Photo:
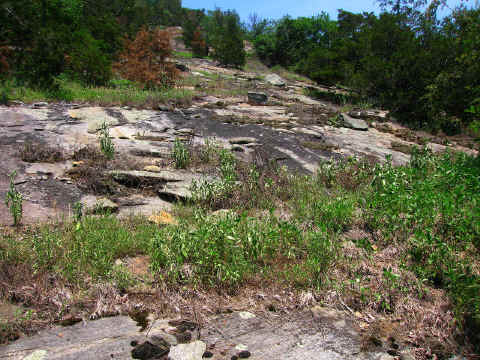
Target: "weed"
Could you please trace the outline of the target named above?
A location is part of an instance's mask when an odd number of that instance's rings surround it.
[[[78,201],[73,204],[73,217],[75,222],[80,222],[83,216],[83,204],[80,202]]]
[[[327,124],[334,127],[342,127],[343,125],[343,121],[340,114],[338,114],[334,116],[328,118]]]
[[[104,121],[101,125],[99,133],[100,149],[107,159],[111,160],[114,158],[115,150],[114,145],[110,136],[109,131],[109,125],[105,122]]]
[[[10,208],[9,209],[14,221],[14,226],[18,226],[21,222],[23,214],[23,198],[22,194],[18,192],[15,186],[15,178],[17,173],[14,169],[10,175],[10,184],[9,189],[6,195],[5,202],[6,206]]]
[[[200,149],[199,156],[200,160],[204,163],[209,163],[213,161],[220,150],[220,146],[216,143],[215,139],[206,138],[204,146]]]
[[[193,57],[193,56],[192,52],[187,52],[175,51],[174,50],[173,55],[178,58],[192,59]]]
[[[191,158],[190,153],[186,145],[178,138],[176,138],[174,142],[173,150],[172,153],[172,157],[174,162],[174,166],[178,169],[183,169],[187,168],[190,162]]]

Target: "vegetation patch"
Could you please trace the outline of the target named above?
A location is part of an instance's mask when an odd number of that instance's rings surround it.
[[[7,274],[17,271],[15,277],[2,279],[1,285],[11,293],[22,293],[19,284],[34,284],[37,280],[29,274],[55,274],[79,294],[94,283],[107,283],[116,291],[138,293],[138,287],[180,289],[184,287],[210,292],[236,294],[247,286],[259,290],[266,284],[312,293],[320,300],[333,290],[352,311],[369,311],[390,318],[404,317],[408,325],[396,330],[411,341],[413,332],[415,345],[443,356],[455,351],[453,333],[462,333],[467,344],[478,344],[480,274],[479,270],[480,178],[478,159],[462,154],[447,153],[436,155],[425,149],[412,149],[410,164],[394,168],[389,161],[382,165],[354,159],[322,164],[314,176],[292,174],[259,159],[254,165],[236,161],[229,151],[218,148],[212,142],[199,153],[205,163],[219,168],[220,181],[214,185],[197,184],[193,187],[194,203],[178,204],[175,213],[176,220],[161,226],[139,218],[121,221],[110,215],[77,217],[76,222],[36,227],[20,233],[5,232],[0,241],[0,261]],[[139,256],[149,261],[152,278],[140,281],[116,261]],[[439,348],[424,335],[439,331],[410,312],[430,307],[444,330],[441,335],[445,342]],[[445,298],[446,293],[451,300],[440,307],[435,299]],[[452,309],[456,319],[449,318],[445,309]],[[27,267],[28,271],[18,271],[19,266]],[[91,299],[101,295],[82,295]]]

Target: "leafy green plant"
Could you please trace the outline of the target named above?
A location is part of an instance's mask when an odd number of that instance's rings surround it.
[[[101,125],[99,133],[100,147],[101,150],[107,159],[112,160],[114,157],[115,152],[115,148],[109,133],[109,125],[105,122],[104,121]]]
[[[178,138],[176,138],[174,142],[172,154],[172,157],[174,162],[174,166],[178,169],[183,169],[187,168],[190,163],[191,159],[191,156],[189,151],[186,145]]]
[[[15,183],[15,178],[17,173],[15,169],[10,175],[10,184],[9,189],[6,195],[5,202],[6,206],[10,208],[9,209],[14,221],[14,225],[17,226],[20,224],[23,214],[23,197],[21,193],[16,190]]]
[[[78,201],[73,204],[73,213],[74,221],[78,223],[79,222],[80,222],[83,216],[83,204],[79,201]]]

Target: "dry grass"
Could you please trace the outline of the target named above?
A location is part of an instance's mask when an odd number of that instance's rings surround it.
[[[31,163],[39,162],[52,163],[59,162],[65,160],[65,156],[63,152],[60,148],[41,143],[36,143],[28,142],[24,144],[24,147],[20,151],[20,157],[23,161]]]

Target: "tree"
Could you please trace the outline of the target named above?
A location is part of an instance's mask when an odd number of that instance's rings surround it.
[[[118,62],[114,64],[114,68],[120,75],[129,80],[137,82],[141,84],[146,88],[163,88],[173,86],[178,75],[178,71],[173,63],[167,60],[171,56],[172,50],[170,43],[170,32],[158,29],[150,31],[143,27],[137,34],[134,40],[124,39],[124,48],[122,52],[119,56]]]
[[[193,55],[195,57],[204,57],[208,55],[208,47],[205,40],[204,35],[200,27],[199,27],[193,32],[193,37],[190,44],[192,49]]]
[[[213,13],[209,25],[211,34],[210,43],[214,49],[213,57],[222,64],[236,67],[240,67],[244,65],[246,60],[246,54],[244,49],[243,36],[240,20],[238,14],[234,11],[229,10],[223,11],[216,9]]]

